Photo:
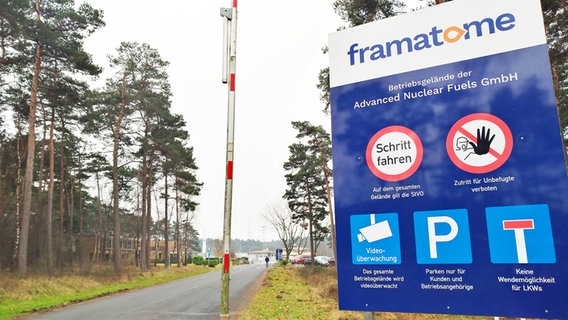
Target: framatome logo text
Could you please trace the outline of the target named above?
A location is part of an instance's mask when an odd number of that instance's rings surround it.
[[[394,55],[400,55],[437,47],[462,41],[466,41],[474,38],[478,38],[498,32],[503,32],[508,31],[514,28],[516,24],[515,16],[510,13],[504,13],[495,18],[486,17],[480,20],[467,22],[460,26],[456,25],[443,28],[436,26],[432,27],[429,32],[416,34],[415,36],[402,38],[366,46],[355,43],[351,45],[347,53],[350,60],[350,65],[362,64],[371,61],[388,58]]]

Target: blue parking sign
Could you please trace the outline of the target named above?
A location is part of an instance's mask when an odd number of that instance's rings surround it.
[[[457,209],[453,210],[419,211],[414,213],[415,240],[417,256],[417,263],[422,264],[468,264],[472,262],[472,257],[468,215],[466,209]]]

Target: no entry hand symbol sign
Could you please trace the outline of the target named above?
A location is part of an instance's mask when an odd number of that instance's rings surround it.
[[[463,117],[453,125],[448,134],[446,142],[446,146],[447,152],[451,160],[456,166],[465,171],[470,173],[481,174],[493,171],[505,163],[511,154],[513,143],[512,135],[508,126],[499,118],[490,114],[482,113],[477,113]]]

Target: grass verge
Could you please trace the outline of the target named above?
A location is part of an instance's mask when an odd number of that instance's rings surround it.
[[[270,269],[261,287],[252,299],[248,307],[239,314],[238,320],[262,320],[266,319],[291,320],[305,319],[346,320],[355,319],[359,320],[364,318],[364,312],[344,311],[338,310],[337,295],[337,281],[335,268],[307,267],[275,267]],[[400,313],[382,313],[376,312],[373,319],[380,320],[440,320],[444,319],[459,320],[480,320],[485,319],[490,320],[494,317],[483,317]]]
[[[169,269],[163,268],[154,268],[147,272],[141,272],[133,267],[123,271],[122,276],[115,276],[112,271],[112,267],[104,267],[88,275],[69,275],[53,277],[34,275],[21,279],[12,274],[1,274],[0,279],[0,320],[5,320],[24,315],[40,310],[69,304],[126,290],[137,289],[212,271],[211,267],[190,265],[178,268],[174,266]]]

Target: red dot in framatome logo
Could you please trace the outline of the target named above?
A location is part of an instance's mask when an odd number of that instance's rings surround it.
[[[370,140],[367,146],[366,153],[366,161],[368,167],[374,175],[381,179],[388,181],[398,181],[406,179],[416,172],[421,163],[423,155],[423,149],[421,141],[413,131],[403,126],[389,126],[378,131]]]

